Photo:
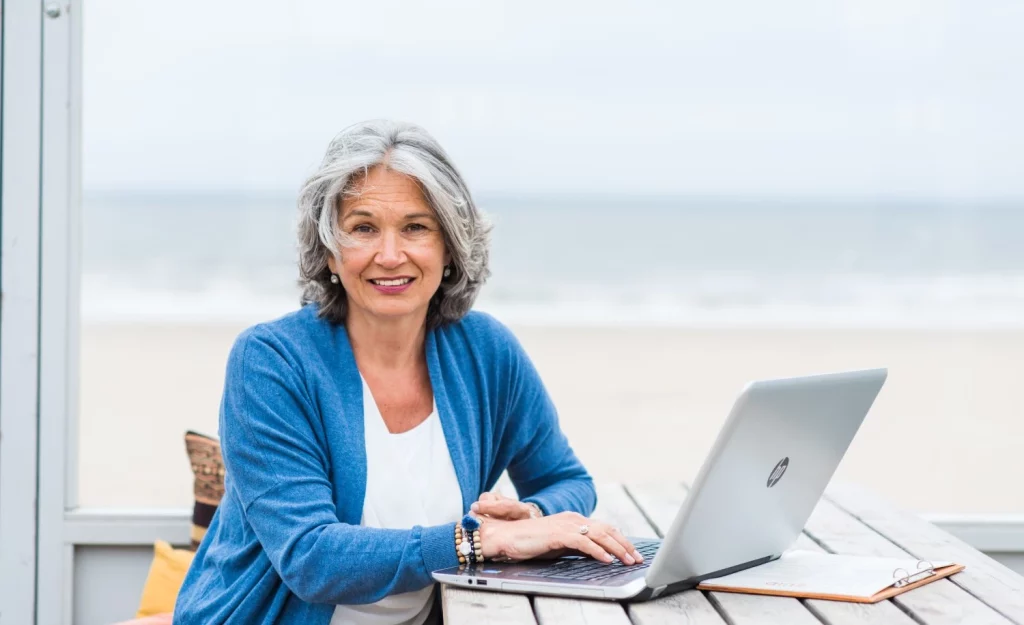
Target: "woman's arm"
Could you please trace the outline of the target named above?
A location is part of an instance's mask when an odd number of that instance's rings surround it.
[[[221,411],[220,426],[228,487],[241,499],[247,519],[274,568],[287,586],[303,601],[314,603],[345,604],[372,603],[388,595],[422,588],[431,583],[430,571],[457,565],[454,543],[454,524],[403,530],[368,528],[339,522],[327,470],[327,451],[322,429],[314,426],[318,413],[308,393],[300,365],[274,335],[259,327],[240,336],[230,354]]]
[[[570,511],[589,517],[596,505],[596,494],[591,477],[575,455],[568,441],[559,426],[557,412],[531,360],[511,332],[506,329],[510,360],[508,380],[510,385],[508,419],[511,438],[518,447],[508,468],[508,473],[522,501],[536,503],[546,515]]]

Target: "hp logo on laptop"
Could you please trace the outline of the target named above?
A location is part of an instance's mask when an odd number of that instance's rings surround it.
[[[770,488],[776,485],[782,477],[789,465],[789,457],[785,457],[777,463],[773,469],[767,481],[767,487]]]

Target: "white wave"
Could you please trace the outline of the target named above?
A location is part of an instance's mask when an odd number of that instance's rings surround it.
[[[298,293],[261,292],[236,281],[216,279],[196,290],[158,288],[151,285],[134,285],[115,282],[102,275],[85,275],[81,289],[81,318],[85,323],[162,322],[205,323],[253,323],[271,319],[296,309],[299,301]]]
[[[684,327],[873,328],[1024,328],[1024,275],[953,275],[925,278],[842,275],[831,277],[755,276],[744,274],[696,274],[644,283],[618,284],[565,284],[546,289],[538,280],[515,284],[496,282],[485,287],[476,306],[511,324],[572,326],[645,325]],[[259,287],[226,277],[210,277],[197,289],[178,289],[125,283],[100,275],[85,275],[82,287],[82,319],[87,322],[256,322],[276,317],[298,308],[298,289]]]

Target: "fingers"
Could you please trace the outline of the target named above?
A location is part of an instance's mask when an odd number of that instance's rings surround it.
[[[530,518],[529,511],[524,505],[515,500],[505,499],[484,501],[482,496],[480,500],[471,505],[471,509],[474,513],[481,514],[508,520],[517,520]]]
[[[604,548],[588,536],[577,533],[577,534],[567,537],[566,546],[585,554],[597,560],[607,563],[613,562],[613,556],[607,552]]]
[[[642,563],[644,560],[643,556],[637,551],[635,547],[618,529],[613,527],[614,528],[610,528],[610,534],[618,543],[624,547],[626,551],[630,554],[636,563]]]
[[[643,558],[628,539],[617,529],[606,523],[592,520],[575,513],[560,513],[552,516],[534,519],[530,518],[525,506],[516,500],[502,499],[485,500],[483,496],[472,507],[474,511],[490,519],[484,526],[488,531],[482,542],[485,553],[493,549],[512,560],[521,560],[539,557],[556,557],[567,549],[605,563],[612,563],[616,558],[626,566],[643,562]],[[580,533],[585,525],[587,533]]]
[[[632,554],[636,551],[631,544],[614,529],[602,524],[590,527],[587,536],[599,545],[607,552],[613,555],[626,565],[631,565],[638,562],[637,558]]]
[[[610,561],[602,555],[612,555],[626,565],[636,564],[643,562],[643,558],[632,543],[617,529],[603,522],[595,521],[574,513],[565,513],[560,516],[566,532],[578,535],[594,545],[590,550],[579,549],[589,555],[603,561]],[[577,538],[566,540],[567,546],[578,549],[577,545],[581,544]],[[587,534],[579,534],[583,525],[587,525]]]
[[[488,491],[481,494],[477,501],[471,504],[470,510],[474,512],[483,514],[487,513],[480,509],[482,504],[486,504],[500,501],[502,498],[500,494]]]

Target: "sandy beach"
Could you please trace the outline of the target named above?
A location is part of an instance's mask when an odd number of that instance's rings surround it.
[[[860,482],[910,510],[923,513],[1024,513],[1024,490],[1015,486],[1024,469],[1024,397],[1019,391],[1024,354],[1024,330],[975,331],[706,329],[512,327],[537,366],[560,412],[562,425],[581,459],[598,479],[621,481],[693,477],[738,392],[751,379],[880,366],[891,371],[886,385],[835,478]],[[191,505],[191,477],[182,437],[187,428],[215,434],[226,354],[243,325],[135,325],[82,325],[80,414],[80,505],[89,506],[186,508]]]

